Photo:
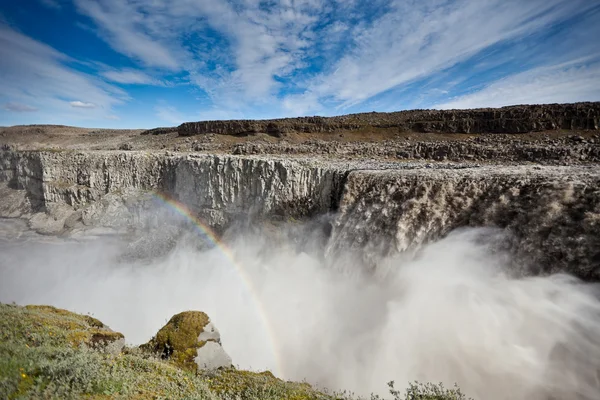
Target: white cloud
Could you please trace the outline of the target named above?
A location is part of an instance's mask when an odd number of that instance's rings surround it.
[[[38,111],[38,109],[34,107],[24,104],[11,102],[7,102],[9,103],[4,104],[4,109],[8,111],[17,112],[33,112]]]
[[[163,4],[159,1],[146,4],[139,2],[116,0],[107,0],[100,3],[94,0],[73,0],[81,13],[88,15],[101,29],[101,34],[115,50],[140,61],[146,65],[175,70],[181,69],[176,55],[165,42],[169,39],[170,33],[174,27],[164,26],[162,31],[158,31],[161,27],[156,24],[157,18],[160,13],[167,12],[163,7],[168,8],[168,4]],[[157,9],[154,4],[161,5]],[[149,27],[153,32],[148,32]]]
[[[600,62],[588,64],[585,60],[547,67],[541,67],[497,81],[477,92],[452,99],[447,102],[436,105],[435,108],[442,109],[457,109],[483,107],[499,107],[517,104],[564,103],[583,101],[600,101]]]
[[[259,2],[245,1],[233,3],[207,0],[189,0],[141,2],[132,0],[105,0],[101,5],[91,0],[75,0],[79,11],[88,16],[100,27],[100,35],[116,50],[141,61],[144,65],[188,71],[192,82],[201,88],[216,102],[230,108],[243,106],[249,101],[266,101],[276,94],[279,87],[276,77],[288,75],[303,64],[302,60],[310,44],[311,28],[318,20],[317,16],[323,7],[322,1],[284,1],[280,6],[267,10]],[[192,36],[208,28],[219,31],[227,42],[226,46],[210,44],[205,37],[196,38]],[[216,66],[207,69],[207,60]]]
[[[72,107],[79,108],[88,108],[86,109],[96,108],[96,104],[92,103],[88,103],[79,101],[74,101],[70,102],[70,104]]]
[[[291,115],[296,115],[301,116],[311,114],[315,114],[321,111],[323,108],[320,104],[317,97],[312,93],[306,93],[308,94],[290,95],[283,98],[282,103],[284,109],[290,112]]]
[[[78,10],[91,18],[99,28],[99,33],[114,49],[139,61],[146,66],[187,72],[191,82],[204,90],[212,100],[215,107],[228,113],[236,113],[254,106],[261,107],[268,105],[284,114],[296,110],[303,113],[326,109],[325,105],[337,104],[341,109],[357,104],[389,90],[425,77],[430,77],[493,45],[512,39],[525,37],[594,6],[593,2],[582,0],[484,0],[480,1],[464,0],[446,1],[438,0],[373,2],[369,8],[364,3],[352,0],[314,0],[282,1],[275,7],[265,7],[262,2],[247,0],[218,1],[208,0],[154,0],[150,2],[135,0],[75,0]],[[125,70],[103,73],[106,78],[120,83],[157,84],[153,79],[142,72]],[[310,57],[320,57],[320,71],[309,75],[297,74]],[[292,85],[295,94],[284,98],[279,91]],[[221,41],[215,42],[214,34],[206,34],[206,29],[212,29],[222,35]],[[370,12],[377,13],[374,17],[364,18]],[[288,79],[284,85],[281,78]]]
[[[126,84],[156,85],[162,85],[161,82],[153,78],[147,74],[142,71],[127,69],[123,70],[114,70],[102,72],[101,75],[109,80],[117,83]]]
[[[4,98],[13,103],[25,104],[31,107],[40,109],[35,118],[44,118],[48,121],[60,122],[66,120],[72,121],[84,118],[100,118],[109,113],[114,106],[122,103],[127,97],[125,92],[94,77],[78,71],[68,66],[72,59],[48,46],[26,36],[5,25],[0,24],[0,85],[1,89],[0,98]],[[95,104],[96,108],[85,114],[74,112],[73,107],[66,99],[81,99],[81,94],[85,94],[85,103]]]
[[[543,27],[591,7],[590,3],[583,0],[564,1],[560,0],[533,0],[525,2],[514,0],[502,0],[441,2],[437,0],[426,0],[418,2],[394,1],[392,10],[368,27],[354,28],[353,37],[356,47],[342,57],[329,72],[324,73],[312,82],[308,89],[320,98],[331,97],[342,103],[342,107],[351,106],[390,89],[433,74],[451,66],[490,46],[512,38],[522,37],[537,31]]]

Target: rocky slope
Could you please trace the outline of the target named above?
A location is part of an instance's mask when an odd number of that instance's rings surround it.
[[[185,136],[213,133],[224,135],[246,135],[260,132],[279,137],[295,132],[303,132],[307,133],[324,132],[355,131],[369,129],[393,128],[398,131],[409,131],[429,133],[514,133],[535,132],[558,129],[579,130],[598,130],[600,125],[600,103],[578,103],[574,104],[527,105],[505,107],[497,109],[449,110],[417,110],[387,113],[366,113],[332,117],[308,117],[262,120],[207,121],[185,123],[176,128],[180,135]],[[147,132],[154,134],[168,133],[166,128]]]
[[[569,271],[587,279],[600,279],[600,170],[596,165],[561,167],[522,166],[507,167],[466,164],[441,164],[327,161],[316,159],[286,159],[275,157],[198,155],[116,151],[110,152],[24,152],[0,151],[0,192],[4,200],[0,206],[0,216],[25,217],[34,229],[47,234],[78,234],[101,227],[123,232],[134,226],[150,228],[161,226],[160,232],[168,231],[160,222],[160,210],[164,209],[165,195],[173,199],[203,222],[219,232],[239,221],[307,220],[312,217],[332,213],[328,252],[337,256],[349,249],[360,249],[367,263],[382,255],[417,251],[423,243],[436,239],[461,226],[497,226],[511,233],[505,243],[521,262],[539,272]],[[156,243],[149,243],[147,248],[156,249]]]

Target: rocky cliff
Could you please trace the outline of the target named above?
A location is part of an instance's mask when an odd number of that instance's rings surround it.
[[[568,130],[598,130],[600,125],[600,102],[590,103],[536,105],[513,106],[494,109],[490,108],[466,110],[416,110],[386,113],[365,113],[331,117],[308,117],[261,120],[205,121],[184,123],[177,128],[180,136],[188,136],[213,133],[224,135],[247,135],[261,132],[280,137],[293,132],[304,133],[350,131],[377,129],[390,129],[398,131],[410,131],[428,133],[524,133],[563,129]],[[171,131],[163,128],[146,132],[152,134],[167,133]]]
[[[511,250],[520,263],[535,268],[536,272],[569,271],[587,279],[600,279],[600,170],[595,166],[546,167],[536,166],[485,166],[454,164],[339,162],[310,159],[288,160],[274,157],[201,155],[111,151],[82,152],[70,151],[48,152],[0,151],[0,194],[3,200],[0,206],[0,216],[25,217],[34,229],[48,234],[75,233],[100,227],[122,230],[146,223],[156,204],[157,193],[164,193],[177,200],[205,223],[220,231],[241,219],[262,220],[295,220],[333,213],[327,247],[329,255],[333,258],[357,248],[368,263],[383,255],[417,251],[423,244],[448,234],[451,230],[465,226],[499,227],[509,234],[501,245]]]
[[[248,157],[205,155],[168,155],[164,153],[132,152],[80,152],[64,151],[42,152],[0,152],[0,180],[3,184],[2,195],[6,200],[0,206],[0,216],[31,216],[35,228],[46,233],[59,233],[80,225],[89,226],[124,227],[142,222],[140,217],[161,192],[179,201],[214,227],[226,226],[229,221],[242,215],[256,218],[307,217],[330,210],[335,202],[334,194],[339,192],[341,174],[334,167],[323,168],[317,163]]]
[[[500,228],[505,231],[497,245],[516,256],[515,263],[526,268],[527,272],[548,273],[568,270],[588,279],[600,279],[600,175],[595,167],[581,168],[521,167],[485,167],[450,170],[444,169],[417,169],[398,171],[353,171],[348,175],[329,246],[330,254],[342,254],[353,248],[359,249],[361,255],[367,258],[375,254],[414,253],[426,243],[444,236],[454,229],[467,226]]]

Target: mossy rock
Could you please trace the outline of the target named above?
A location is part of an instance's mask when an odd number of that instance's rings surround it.
[[[47,329],[51,337],[56,330],[56,339],[62,338],[66,344],[73,346],[85,345],[98,348],[110,348],[110,352],[119,352],[124,344],[124,336],[122,333],[113,331],[99,320],[88,315],[81,315],[62,309],[51,306],[43,305],[28,305],[23,308],[28,311],[34,326]]]
[[[210,347],[224,352],[220,347],[220,342],[218,331],[214,331],[208,315],[199,311],[186,311],[173,316],[165,326],[160,329],[156,335],[147,343],[141,346],[142,349],[158,354],[161,358],[169,360],[177,366],[185,370],[194,371],[198,371],[198,363],[197,359],[199,350],[211,342]],[[211,335],[212,331],[216,333]],[[210,332],[206,331],[210,328]]]

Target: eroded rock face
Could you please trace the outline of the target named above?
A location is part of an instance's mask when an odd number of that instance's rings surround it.
[[[516,260],[530,267],[536,273],[571,272],[585,279],[600,280],[600,176],[593,167],[574,170],[567,168],[495,167],[494,166],[453,170],[429,169],[397,171],[355,171],[349,174],[340,203],[339,214],[335,222],[329,252],[335,254],[342,254],[352,249],[359,249],[362,256],[389,255],[406,252],[416,252],[422,245],[440,238],[460,227],[496,227],[504,229],[506,236],[505,246],[516,256]]]
[[[321,166],[317,163],[307,165],[297,162],[282,160],[271,160],[267,158],[210,156],[194,158],[179,163],[175,171],[176,178],[173,191],[179,200],[188,205],[201,216],[203,220],[212,221],[215,225],[226,224],[230,219],[253,217],[261,218],[267,216],[274,218],[302,218],[326,212],[331,209],[336,199],[331,197],[339,184],[341,174],[331,165]]]
[[[303,133],[349,131],[367,128],[396,128],[402,131],[411,131],[429,133],[521,133],[560,129],[571,129],[598,130],[600,123],[600,103],[590,103],[533,105],[512,106],[494,109],[452,110],[416,110],[387,113],[364,113],[333,117],[307,117],[265,120],[204,121],[184,123],[177,128],[179,135],[184,136],[212,133],[226,135],[246,135],[261,132],[280,137],[291,132]]]
[[[189,370],[226,368],[231,367],[232,361],[221,345],[219,332],[205,313],[196,311],[187,311],[174,315],[165,326],[159,330],[155,337],[141,347],[160,355],[162,358],[170,360],[178,366]]]
[[[202,218],[204,223],[214,227],[224,227],[232,220],[242,216],[283,218],[287,216],[298,218],[327,212],[335,201],[330,195],[337,190],[341,176],[335,168],[284,160],[246,157],[201,155],[188,156],[141,152],[0,152],[0,192],[6,200],[0,204],[0,216],[14,217],[25,216],[30,220],[33,228],[46,234],[56,234],[88,227],[106,227],[121,229],[135,225],[142,226],[148,223],[148,216],[161,200],[156,196],[163,192],[182,203]],[[20,197],[13,194],[20,191]]]

